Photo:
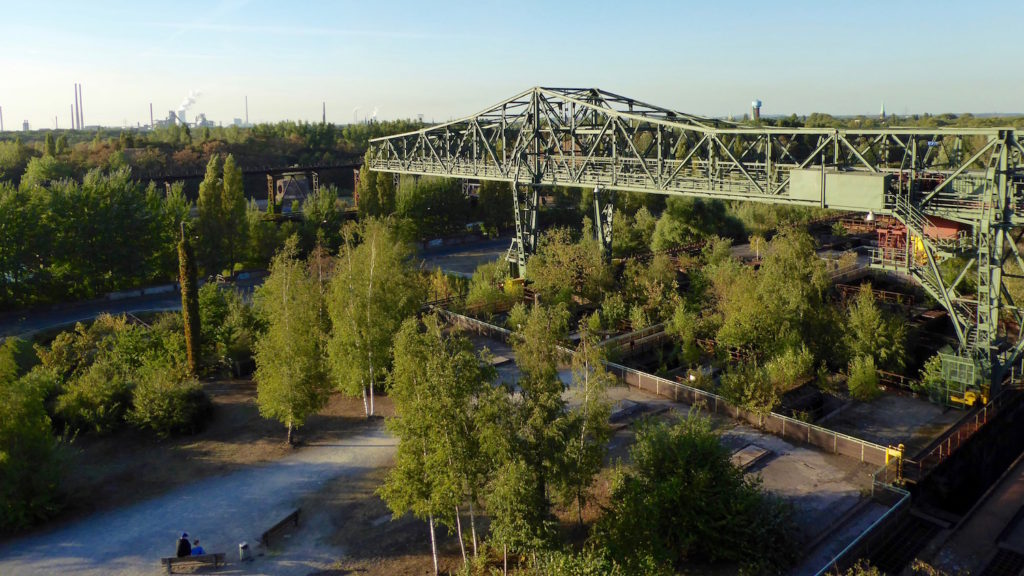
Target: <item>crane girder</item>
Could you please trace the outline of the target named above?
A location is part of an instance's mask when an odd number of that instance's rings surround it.
[[[1024,346],[1021,334],[1006,334],[1000,323],[1001,315],[1010,315],[1018,327],[1024,325],[1024,314],[1008,300],[1002,274],[1005,266],[1024,268],[1013,233],[1024,223],[1024,133],[1008,127],[942,128],[871,126],[860,128],[764,126],[738,123],[683,113],[597,89],[534,87],[472,116],[405,133],[371,140],[367,161],[369,169],[394,173],[509,182],[515,197],[517,233],[510,254],[521,274],[536,243],[537,188],[548,186],[574,186],[626,191],[819,207],[893,216],[905,226],[907,242],[900,257],[887,261],[876,254],[874,266],[909,273],[948,310],[961,346],[961,353],[978,359],[997,387],[1007,369],[1017,364]],[[935,238],[929,231],[936,217],[961,223],[967,231],[954,240]],[[970,262],[952,285],[942,279],[938,265],[954,256]],[[977,275],[978,297],[961,296],[956,286],[973,271]],[[610,231],[610,218],[602,222]]]

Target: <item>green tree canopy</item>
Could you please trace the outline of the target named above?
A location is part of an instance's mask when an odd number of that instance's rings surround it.
[[[798,550],[790,507],[765,494],[756,479],[746,476],[730,462],[730,453],[720,442],[707,418],[692,415],[672,426],[662,423],[650,423],[641,428],[630,451],[631,465],[620,470],[614,483],[609,509],[599,523],[595,536],[599,544],[607,548],[611,557],[634,573],[650,561],[664,569],[678,571],[690,561],[735,562],[756,573],[774,573],[783,570],[796,559]]]
[[[327,401],[330,388],[326,363],[326,319],[321,316],[321,293],[316,279],[312,278],[305,263],[297,258],[297,238],[292,237],[271,263],[270,275],[255,295],[255,306],[267,327],[256,343],[255,354],[256,363],[257,399],[261,415],[278,420],[287,426],[287,442],[291,444],[293,428],[302,425],[307,417],[321,409]]]
[[[411,268],[409,247],[400,240],[389,222],[370,218],[363,221],[358,228],[347,230],[345,242],[340,250],[328,295],[328,307],[332,328],[328,349],[333,376],[340,390],[349,395],[363,395],[367,415],[373,415],[373,388],[384,382],[391,364],[393,340],[402,322],[416,312],[425,300],[425,285]]]

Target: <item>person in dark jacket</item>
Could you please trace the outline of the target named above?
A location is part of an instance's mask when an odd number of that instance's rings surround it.
[[[191,555],[191,546],[187,532],[183,532],[180,538],[177,542],[176,556],[180,558],[182,557],[186,557]]]

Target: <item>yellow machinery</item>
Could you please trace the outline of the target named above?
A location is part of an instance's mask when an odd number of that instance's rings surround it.
[[[988,387],[981,387],[983,388],[979,391],[971,389],[964,392],[963,396],[959,396],[951,394],[949,397],[949,402],[952,403],[959,404],[966,407],[971,407],[980,401],[983,405],[988,403]]]

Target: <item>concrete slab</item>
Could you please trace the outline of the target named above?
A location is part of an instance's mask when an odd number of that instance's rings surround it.
[[[754,466],[764,459],[771,455],[771,452],[754,444],[749,444],[738,450],[734,451],[730,459],[733,465],[745,471]]]
[[[884,446],[902,443],[906,446],[906,454],[914,455],[947,430],[964,415],[964,411],[946,408],[923,399],[888,393],[870,402],[855,402],[820,421],[816,424]]]

